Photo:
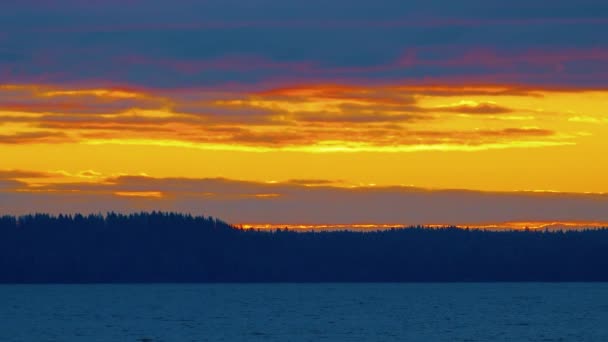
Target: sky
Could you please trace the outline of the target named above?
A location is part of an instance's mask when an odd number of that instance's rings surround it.
[[[0,14],[0,214],[168,210],[216,216],[243,225],[425,224],[493,225],[508,222],[574,222],[583,224],[608,222],[608,45],[608,3],[592,0],[547,2],[543,0],[481,1],[321,0],[297,1],[264,0],[146,1],[7,0]]]

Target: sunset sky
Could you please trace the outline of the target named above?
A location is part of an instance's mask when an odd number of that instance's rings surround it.
[[[570,222],[603,224],[608,220],[608,1],[541,0],[483,1],[323,0],[295,1],[275,0],[141,1],[11,0],[3,2],[0,14],[0,214],[168,210],[217,216],[236,224],[500,224],[506,222]]]

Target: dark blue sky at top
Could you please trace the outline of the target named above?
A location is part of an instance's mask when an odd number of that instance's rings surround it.
[[[451,82],[519,83],[564,86],[606,87],[608,71],[608,1],[540,1],[536,0],[492,1],[471,0],[455,1],[352,0],[348,1],[294,1],[264,0],[164,1],[110,0],[93,3],[73,0],[53,1],[11,0],[2,2],[0,14],[0,75],[2,83],[23,82],[59,83],[105,83],[165,87],[213,86],[230,83],[248,84],[326,81],[341,83],[390,82],[432,80]]]

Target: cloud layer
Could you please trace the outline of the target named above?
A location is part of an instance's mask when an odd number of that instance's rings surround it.
[[[297,4],[275,0],[253,1],[182,1],[178,4],[161,1],[106,1],[102,4],[82,4],[76,1],[30,1],[5,2],[0,20],[0,74],[5,82],[92,84],[125,84],[172,88],[226,85],[283,84],[298,81],[325,81],[362,82],[396,80],[420,81],[430,78],[461,81],[475,79],[493,83],[515,83],[605,87],[606,83],[608,41],[603,33],[607,25],[608,7],[597,1],[552,1],[549,11],[546,2],[512,1],[502,4],[471,0],[448,4],[443,1],[309,1]]]
[[[275,183],[243,181],[224,179],[155,178],[142,176],[120,176],[105,179],[101,182],[48,183],[44,185],[28,185],[16,179],[49,176],[22,171],[4,171],[0,186],[0,201],[4,213],[21,214],[39,211],[55,213],[120,211],[125,212],[144,210],[168,210],[218,216],[235,223],[294,224],[337,224],[360,223],[393,224],[484,224],[504,222],[562,221],[567,222],[608,222],[608,196],[600,194],[539,193],[527,192],[504,193],[457,190],[433,190],[401,186],[387,187],[364,186],[346,187],[337,182],[326,180],[297,180]]]
[[[511,86],[432,86],[384,85],[366,86],[317,84],[294,87],[271,88],[257,91],[190,89],[166,91],[154,89],[82,88],[78,89],[44,85],[7,85],[0,87],[0,144],[56,143],[123,144],[151,144],[209,149],[264,151],[275,149],[316,152],[331,151],[374,151],[475,150],[572,145],[580,133],[569,127],[572,113],[558,108],[547,116],[555,97],[577,96],[581,89],[526,88]],[[600,104],[606,93],[587,90],[590,98]],[[595,113],[586,111],[586,116],[593,117]]]

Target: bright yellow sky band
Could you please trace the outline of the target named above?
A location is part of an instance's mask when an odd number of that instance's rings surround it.
[[[43,179],[21,179],[29,183],[68,182],[100,182],[107,177],[144,174],[154,177],[225,178],[263,182],[285,181],[291,179],[324,179],[339,186],[402,185],[438,189],[464,189],[494,191],[551,191],[585,193],[608,193],[608,157],[608,91],[598,90],[528,88],[511,86],[368,86],[310,85],[253,92],[197,89],[169,91],[109,89],[80,89],[43,85],[2,85],[0,89],[0,170],[24,170],[50,173]]]

